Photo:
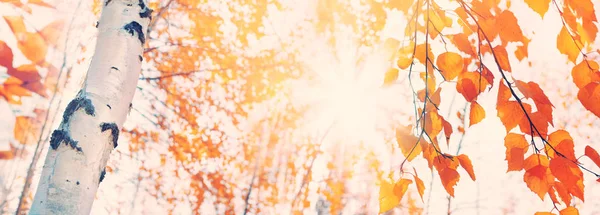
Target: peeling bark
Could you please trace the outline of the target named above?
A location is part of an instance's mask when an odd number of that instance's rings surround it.
[[[68,104],[63,114],[63,119],[59,127],[52,133],[50,145],[30,214],[89,214],[100,182],[104,179],[106,173],[105,168],[111,152],[117,146],[120,129],[126,119],[135,91],[141,68],[141,60],[147,27],[150,21],[151,10],[147,7],[143,0],[106,0],[98,24],[98,37],[95,52],[83,87],[76,97]]]

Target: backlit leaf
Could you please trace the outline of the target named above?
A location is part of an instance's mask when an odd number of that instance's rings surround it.
[[[551,185],[554,180],[554,177],[551,172],[549,168],[549,161],[547,157],[543,155],[539,154],[533,154],[528,157],[524,162],[524,168],[526,171],[524,175],[524,181],[527,185],[529,189],[535,193],[543,200]]]
[[[570,206],[560,211],[560,215],[579,215],[579,213],[578,209],[572,206]]]
[[[415,182],[417,189],[418,192],[423,202],[423,196],[425,188],[425,186],[423,182],[418,176],[418,175],[415,174],[414,177]]]
[[[572,68],[572,70],[571,74],[573,78],[573,82],[575,83],[578,88],[583,88],[588,84],[592,82],[600,82],[600,73],[598,70],[599,66],[597,62],[593,61],[584,60]]]
[[[462,154],[455,157],[456,159],[457,157],[460,164],[467,172],[473,181],[477,180],[476,179],[471,161],[467,155]]]
[[[506,148],[506,159],[508,163],[508,167],[507,172],[512,171],[519,171],[523,169],[524,155],[528,150],[529,144],[526,140],[524,135],[520,134],[512,133],[508,133],[504,140],[504,144]]]
[[[548,10],[550,5],[551,0],[525,0],[525,4],[526,2],[528,6],[536,12],[543,18],[545,14]]]
[[[575,156],[573,139],[567,131],[563,130],[558,130],[548,135],[548,141],[552,147],[551,148],[546,145],[546,152],[549,157],[553,158],[557,157],[556,153],[552,148],[553,148],[569,159],[574,160],[576,159]]]
[[[497,46],[493,48],[493,51],[498,62],[498,63],[502,69],[503,70],[508,72],[512,72],[512,71],[509,59],[508,54],[506,50],[503,46]]]
[[[437,66],[441,71],[446,80],[452,80],[455,78],[462,72],[463,68],[463,59],[459,54],[451,52],[444,52],[437,57],[437,61],[436,64]]]
[[[454,187],[460,179],[460,176],[456,169],[458,167],[459,163],[458,159],[453,159],[447,158],[439,154],[433,161],[434,166],[437,170],[440,177],[442,183],[447,192],[450,196],[454,197]]]
[[[585,152],[584,152],[586,156],[590,158],[599,168],[600,166],[600,156],[597,151],[588,145],[588,146],[585,147]]]
[[[470,121],[469,126],[471,126],[480,122],[485,118],[485,111],[482,106],[477,103],[476,101],[472,101],[470,106],[469,123]]]
[[[575,63],[576,60],[580,53],[580,51],[578,47],[573,40],[566,28],[563,26],[557,37],[557,48],[560,52],[561,53],[567,55],[568,59],[572,62]]]
[[[588,84],[584,87],[580,89],[577,95],[577,97],[583,106],[588,110],[598,117],[600,117],[600,105],[600,83],[594,82]]]
[[[412,161],[417,155],[421,154],[422,148],[421,149],[421,144],[418,143],[419,138],[415,136],[411,133],[410,127],[401,127],[396,130],[396,138],[398,145],[402,152],[405,157],[408,161]]]

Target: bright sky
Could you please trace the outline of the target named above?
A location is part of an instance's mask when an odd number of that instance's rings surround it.
[[[396,170],[403,158],[399,151],[391,152],[386,141],[390,134],[384,135],[376,129],[402,121],[402,116],[389,116],[390,112],[412,115],[412,100],[407,100],[410,88],[401,71],[400,83],[384,89],[379,88],[387,65],[381,58],[381,49],[365,50],[361,53],[371,56],[363,69],[354,67],[356,42],[349,39],[353,32],[337,32],[338,44],[336,48],[327,48],[324,38],[301,42],[304,51],[301,59],[311,63],[310,69],[319,74],[318,84],[309,84],[307,80],[294,81],[290,86],[293,92],[292,101],[298,104],[317,104],[309,116],[315,119],[304,125],[307,133],[322,134],[331,124],[336,122],[322,146],[327,152],[315,161],[314,182],[326,176],[326,164],[333,153],[344,153],[350,156],[361,152],[364,147],[375,152],[382,163],[383,169]],[[465,171],[459,170],[462,178],[455,188],[455,197],[450,208],[457,214],[532,214],[537,211],[550,211],[552,204],[547,197],[544,203],[527,188],[522,178],[523,172],[506,173],[505,149],[503,140],[505,130],[495,113],[496,88],[479,96],[478,101],[486,110],[486,119],[467,130],[459,152],[469,155],[474,165],[477,181],[471,181]],[[600,133],[596,132],[600,127],[600,122],[575,100],[576,89],[570,78],[571,64],[555,48],[555,39],[560,27],[560,20],[555,9],[551,7],[543,21],[521,1],[513,1],[511,7],[526,35],[532,38],[529,49],[531,64],[511,58],[514,77],[520,80],[538,82],[555,106],[554,116],[556,128],[564,128],[570,131],[576,144],[576,154],[582,154],[584,146],[588,144],[600,149]],[[160,211],[156,203],[142,191],[135,190],[136,169],[141,160],[126,156],[128,150],[124,147],[117,150],[110,162],[118,165],[123,171],[116,172],[102,182],[92,214],[107,214],[114,208],[131,207],[132,212],[141,212],[145,210]],[[91,3],[87,2],[78,6],[76,1],[61,2],[60,8],[69,20],[76,15],[74,26],[84,32],[71,35],[69,41],[85,43],[90,49],[83,54],[87,62],[76,64],[73,71],[86,71],[94,41],[94,31],[91,25],[96,19],[90,12]],[[432,178],[424,158],[418,158],[410,164],[415,167],[426,186],[424,202],[416,201],[429,214],[447,214],[447,194],[442,186],[436,172]],[[315,3],[308,1],[284,1],[294,6],[294,11],[283,13],[272,11],[270,22],[265,31],[284,36],[293,30],[307,14],[313,14]],[[578,207],[582,214],[600,214],[600,187],[591,174],[584,173],[586,203]],[[440,113],[454,122],[458,121],[455,112],[464,108],[464,98],[454,92],[454,83],[443,83],[442,88],[453,89],[443,91]],[[369,201],[372,215],[378,211],[378,187],[373,183],[361,183],[374,179],[367,177],[356,177],[350,183],[350,192],[358,194],[369,192],[375,197]],[[389,37],[402,34],[403,19],[399,13],[390,13],[383,35]],[[0,149],[6,148],[11,139],[14,122],[0,123]],[[77,91],[83,72],[73,72],[72,82],[64,92],[63,98],[71,98]],[[448,148],[442,144],[442,151],[455,154],[459,144],[460,135],[455,131]],[[0,21],[0,39],[10,44],[15,44],[5,23]],[[12,113],[19,114],[0,99],[0,117],[13,119]],[[132,114],[125,125],[147,124],[146,120],[138,114]],[[138,90],[133,103],[144,109],[149,103]],[[47,101],[36,104],[33,100],[18,108],[28,113],[37,105],[47,105]],[[274,44],[275,36],[270,36],[256,42],[257,46]],[[352,167],[358,176],[360,172],[372,173],[359,162]],[[38,17],[34,22],[41,27],[52,20]],[[413,183],[407,194],[419,199]],[[158,159],[147,159],[148,166],[159,165]],[[186,214],[189,209],[183,205],[175,212]],[[164,185],[184,189],[186,183]],[[23,62],[25,57],[16,53],[15,62]],[[0,15],[12,13],[0,6]],[[155,158],[159,155],[152,152],[144,158]],[[29,162],[29,158],[19,165],[25,169]],[[574,130],[575,125],[588,123],[592,126],[581,126]],[[350,205],[343,214],[351,213],[353,209]],[[494,86],[498,86],[499,74],[493,71],[497,78]],[[587,167],[592,163],[588,160],[581,160]],[[132,202],[134,195],[145,196]],[[6,78],[0,69],[0,82]],[[213,209],[209,207],[205,214],[214,213]],[[165,150],[163,146],[154,146],[159,150]],[[281,211],[290,210],[282,205]],[[316,196],[312,195],[312,202],[316,202]],[[64,101],[60,105],[62,109],[66,105]],[[595,4],[597,12],[600,4]],[[77,60],[72,56],[71,63]],[[317,185],[309,184],[311,189]]]

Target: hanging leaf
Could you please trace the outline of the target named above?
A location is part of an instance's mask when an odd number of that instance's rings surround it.
[[[458,160],[460,164],[467,172],[473,181],[477,180],[476,179],[471,161],[467,155],[462,154],[455,157],[459,159]]]
[[[587,84],[584,88],[581,88],[577,95],[577,97],[583,106],[588,110],[598,117],[600,117],[600,105],[600,83],[599,83],[593,82],[595,83],[591,83]]]
[[[463,68],[463,59],[459,54],[451,52],[444,52],[437,57],[437,61],[436,65],[441,71],[446,80],[452,80],[455,78],[462,72]]]
[[[542,19],[548,10],[549,9],[551,0],[525,0],[525,3],[532,9],[539,14]]]
[[[421,144],[418,143],[419,139],[418,137],[414,136],[411,132],[411,131],[410,127],[401,127],[396,130],[396,138],[398,145],[406,159],[411,162],[417,155],[421,154],[422,148],[421,149]]]
[[[533,154],[527,158],[524,162],[524,168],[526,171],[524,175],[524,182],[528,185],[529,189],[535,193],[543,200],[551,185],[554,180],[554,177],[551,172],[549,168],[549,161],[547,157],[543,155],[537,154]]]
[[[585,147],[585,151],[584,154],[588,157],[599,167],[600,167],[600,156],[597,151],[588,145],[588,146]]]
[[[470,121],[469,126],[471,126],[480,122],[485,118],[485,111],[482,106],[477,103],[476,101],[472,101],[470,106],[469,123]]]
[[[508,167],[507,172],[512,171],[520,171],[524,166],[524,154],[528,151],[529,145],[526,140],[524,135],[520,134],[512,133],[508,133],[504,140],[504,144],[506,148],[506,157],[505,159],[508,163]]]

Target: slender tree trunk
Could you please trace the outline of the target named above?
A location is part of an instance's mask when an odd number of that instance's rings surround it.
[[[117,144],[120,129],[127,117],[135,91],[141,68],[142,56],[146,33],[150,18],[151,11],[142,0],[105,0],[100,20],[96,49],[83,87],[74,99],[67,105],[59,128],[53,131],[50,141],[50,148],[47,155],[38,187],[31,210],[31,214],[89,214],[99,184],[105,176],[105,167],[110,154]]]

